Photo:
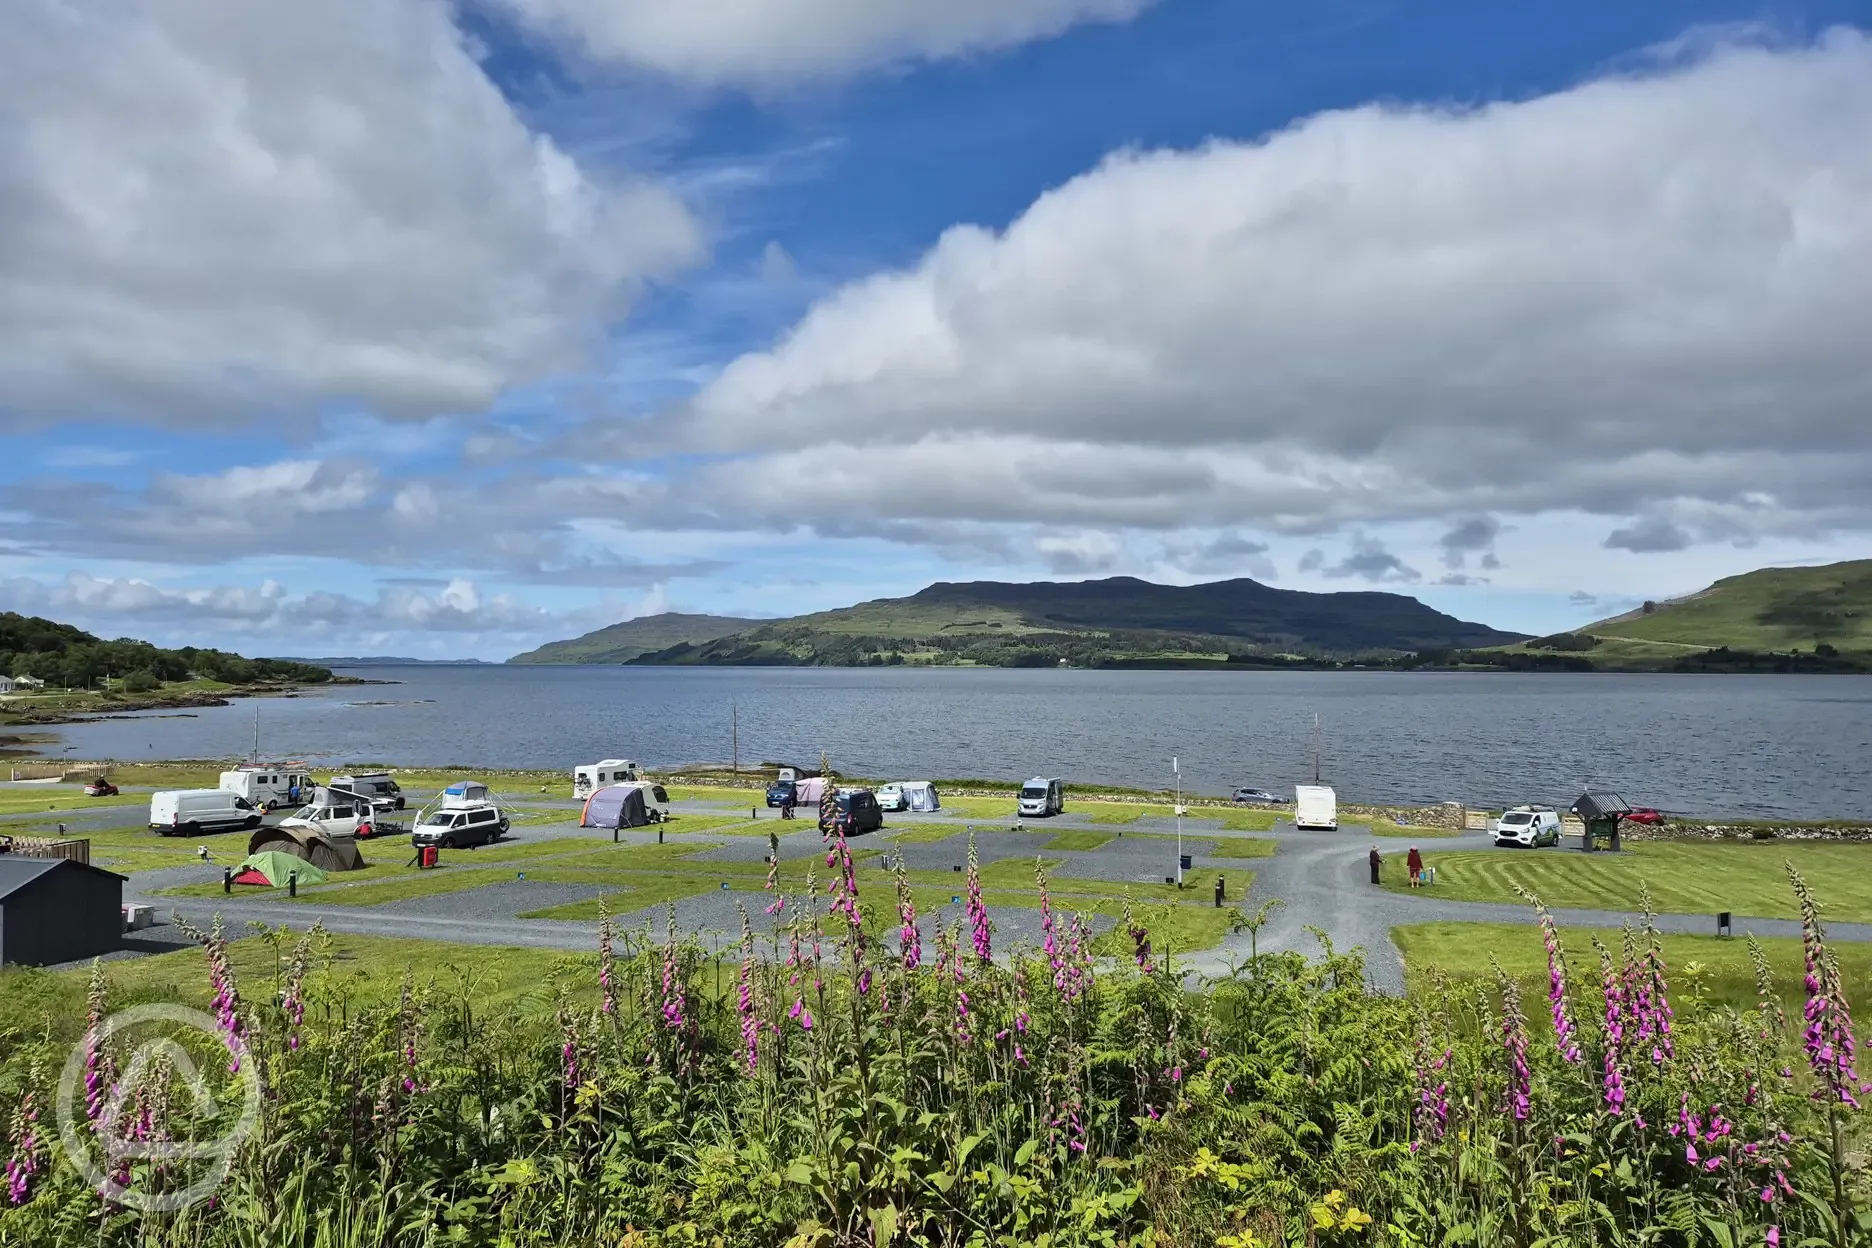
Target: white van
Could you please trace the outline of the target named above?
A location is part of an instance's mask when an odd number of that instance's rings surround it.
[[[369,799],[378,808],[388,806],[398,810],[405,809],[406,802],[397,783],[388,773],[362,773],[354,775],[334,775],[330,779],[327,787]]]
[[[1047,817],[1063,813],[1063,782],[1057,778],[1035,778],[1030,780],[1021,788],[1017,810],[1019,815],[1025,817]]]
[[[306,771],[280,767],[257,766],[220,773],[218,786],[221,790],[234,793],[263,810],[301,803],[309,798],[314,788],[312,776]]]
[[[573,772],[573,786],[575,796],[587,796],[598,789],[614,783],[634,782],[638,780],[638,762],[626,759],[606,759],[593,764],[576,766]]]
[[[1297,829],[1335,830],[1338,825],[1336,805],[1336,794],[1332,788],[1324,785],[1302,785],[1295,788],[1295,802],[1294,825]]]
[[[1530,848],[1559,844],[1561,835],[1561,823],[1559,815],[1551,807],[1521,806],[1505,811],[1494,823],[1492,830],[1494,843],[1498,846],[1512,846]]]
[[[196,789],[152,793],[148,827],[164,835],[193,835],[207,831],[223,831],[235,828],[256,829],[262,821],[260,812],[252,803],[234,793],[219,789]]]

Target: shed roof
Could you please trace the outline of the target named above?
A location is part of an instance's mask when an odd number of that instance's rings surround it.
[[[1631,813],[1632,809],[1619,794],[1603,792],[1598,793],[1586,792],[1571,807],[1573,813],[1587,819],[1623,816]]]
[[[77,870],[116,880],[121,883],[126,881],[127,877],[88,864],[66,859],[44,858],[9,853],[0,856],[0,901],[31,884],[47,873],[60,869]]]

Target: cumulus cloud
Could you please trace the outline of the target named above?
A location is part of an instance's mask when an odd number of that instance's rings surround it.
[[[500,5],[526,25],[572,42],[590,57],[650,69],[704,85],[733,84],[772,87],[817,77],[840,76],[881,63],[948,58],[1052,37],[1080,23],[1126,21],[1153,0],[680,0],[497,0]]]
[[[1330,578],[1358,578],[1374,583],[1413,583],[1421,579],[1420,573],[1407,565],[1381,541],[1368,535],[1361,534],[1353,538],[1351,551],[1338,562],[1321,568],[1322,574]]]
[[[1666,517],[1654,514],[1643,517],[1631,525],[1614,530],[1605,540],[1604,545],[1607,549],[1621,549],[1635,553],[1665,553],[1683,550],[1691,544],[1692,536]]]
[[[99,628],[112,637],[131,624],[180,629],[196,628],[243,634],[308,636],[315,640],[327,629],[351,635],[383,631],[527,635],[556,630],[584,613],[562,614],[530,606],[505,593],[486,594],[472,581],[455,577],[436,587],[404,583],[385,585],[370,599],[321,590],[295,595],[273,579],[256,586],[166,588],[138,578],[95,577],[76,570],[60,581],[48,582],[25,576],[0,580],[0,609],[47,616]]]
[[[1248,575],[1265,581],[1276,578],[1276,569],[1269,555],[1269,544],[1232,531],[1220,533],[1207,540],[1166,542],[1163,557],[1172,566],[1184,572],[1200,575]]]
[[[1163,529],[1241,524],[1299,533],[1396,519],[1466,517],[1443,552],[1489,570],[1488,514],[1573,510],[1619,515],[1639,496],[1734,509],[1737,526],[1872,526],[1864,482],[1872,473],[1872,372],[1859,331],[1872,312],[1872,38],[1841,30],[1803,47],[1728,46],[1533,99],[1464,109],[1371,106],[1316,116],[1256,142],[1214,142],[1192,151],[1124,151],[1039,199],[1002,232],[959,225],[913,267],[856,281],[824,298],[773,348],[740,357],[669,421],[697,449],[746,456],[786,428],[790,449],[720,470],[752,488],[735,504],[794,523],[831,513],[900,522],[936,518]]]
[[[1485,569],[1499,568],[1499,561],[1494,552],[1494,544],[1502,529],[1501,522],[1494,517],[1485,515],[1462,518],[1438,539],[1444,565],[1451,570],[1462,569],[1471,554],[1479,555],[1479,565]]]
[[[522,121],[469,53],[442,0],[140,0],[19,0],[0,46],[0,305],[0,426],[76,413],[194,423],[353,401],[401,416],[482,407],[509,384],[573,362],[643,280],[697,256],[699,228],[674,194],[651,184],[599,178]]]

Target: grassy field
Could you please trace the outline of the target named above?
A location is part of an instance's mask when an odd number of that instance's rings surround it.
[[[1546,956],[1539,927],[1532,925],[1468,923],[1435,923],[1397,927],[1391,934],[1405,961],[1408,991],[1420,994],[1433,988],[1432,971],[1440,971],[1456,982],[1493,981],[1493,962],[1523,983],[1526,1000],[1544,1000],[1548,984]],[[1755,1000],[1754,977],[1744,938],[1666,935],[1661,942],[1670,969],[1673,999],[1681,1009],[1683,999],[1699,997],[1745,1009]],[[1597,956],[1589,941],[1595,936],[1617,955],[1624,935],[1616,930],[1561,929],[1574,982],[1597,984]],[[1801,998],[1802,953],[1800,941],[1792,938],[1761,939],[1777,978],[1780,995],[1791,1005]],[[1872,999],[1872,945],[1835,942],[1829,946],[1838,957],[1850,1001],[1858,1004]],[[1545,1009],[1529,1011],[1537,1025],[1547,1017]]]
[[[1583,631],[1599,636],[1703,647],[1725,646],[1758,650],[1808,648],[1824,641],[1844,650],[1872,649],[1872,559],[1816,567],[1768,568],[1719,580],[1705,590],[1685,598],[1659,603],[1653,613],[1638,613],[1590,626]]]
[[[1621,854],[1552,850],[1486,850],[1424,853],[1425,865],[1436,869],[1436,884],[1429,894],[1446,900],[1518,901],[1513,885],[1521,884],[1552,907],[1637,909],[1641,886],[1647,886],[1658,912],[1711,914],[1726,910],[1738,916],[1797,918],[1783,863],[1793,863],[1814,889],[1831,920],[1872,922],[1872,844],[1777,842],[1718,843],[1630,842]],[[1387,872],[1387,889],[1409,892],[1400,872]]]
[[[134,805],[147,805],[149,798],[145,795],[132,793],[109,797],[88,797],[83,794],[81,785],[59,785],[27,788],[0,788],[0,815],[7,815],[78,810]]]
[[[575,955],[551,950],[456,944],[396,938],[332,935],[327,938],[334,965],[317,973],[328,984],[357,1001],[394,1001],[407,973],[413,973],[418,986],[431,982],[446,989],[468,984],[479,1009],[534,1005],[550,1013],[557,984],[564,982],[581,1000],[591,996],[596,953]],[[74,1039],[84,1026],[87,971],[54,972],[10,967],[0,972],[0,1029],[52,1027],[53,1034]],[[104,964],[114,1009],[146,1002],[181,1003],[203,1008],[211,998],[203,956],[196,949]],[[280,973],[281,953],[269,939],[238,939],[229,944],[230,958],[245,994],[268,996]],[[288,956],[296,933],[282,951]]]
[[[1380,837],[1417,840],[1450,839],[1460,837],[1462,832],[1455,830],[1405,825],[1387,821],[1373,821],[1370,826],[1371,834]]]
[[[1071,851],[1086,852],[1095,851],[1114,840],[1113,835],[1095,831],[1065,829],[1053,833],[1041,848],[1051,851]]]
[[[1250,859],[1274,856],[1278,843],[1271,840],[1239,838],[1216,839],[1206,856],[1214,858]]]

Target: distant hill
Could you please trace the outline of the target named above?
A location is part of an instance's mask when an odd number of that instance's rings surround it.
[[[1768,568],[1720,580],[1703,590],[1679,599],[1650,603],[1639,609],[1578,630],[1593,635],[1687,646],[1759,650],[1811,650],[1822,643],[1840,650],[1872,650],[1872,558],[1814,567]]]
[[[1872,672],[1872,559],[1814,567],[1768,568],[1720,580],[1705,589],[1678,599],[1645,602],[1639,609],[1562,634],[1452,657],[1456,664],[1568,670],[1629,670],[1688,672],[1786,672],[1823,673]]]
[[[668,612],[620,622],[570,640],[553,642],[506,660],[512,664],[549,665],[580,664],[618,664],[630,662],[642,655],[683,643],[705,643],[764,623],[754,619]]]
[[[167,649],[134,639],[104,640],[71,625],[11,612],[0,612],[0,674],[37,677],[51,686],[84,690],[97,686],[101,678],[154,687],[161,682],[178,682],[196,678],[239,685],[267,682],[322,683],[332,678],[325,666],[284,659],[251,659],[218,650],[189,647]]]
[[[685,640],[630,660],[641,664],[720,665],[858,665],[930,663],[1012,666],[1209,666],[1262,659],[1270,663],[1496,645],[1525,638],[1445,615],[1408,596],[1376,592],[1314,593],[1278,589],[1245,579],[1190,586],[1167,586],[1121,577],[1074,583],[937,583],[907,598],[875,600],[847,608],[767,622],[702,641]]]
[[[440,665],[459,666],[482,665],[496,665],[480,659],[425,659],[395,656],[341,656],[316,658],[289,658],[282,661],[315,664],[331,668],[352,667]]]

